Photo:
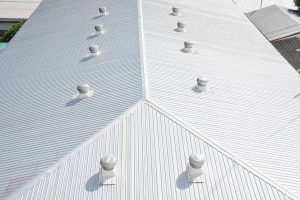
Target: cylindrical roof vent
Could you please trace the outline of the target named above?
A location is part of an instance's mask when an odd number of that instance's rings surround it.
[[[100,15],[107,15],[108,13],[106,7],[100,7],[99,9]]]
[[[177,22],[177,29],[176,27],[175,31],[180,32],[185,32],[185,24],[182,22]]]
[[[100,161],[100,164],[103,169],[107,171],[109,171],[113,170],[115,166],[117,161],[116,160],[113,156],[109,155],[102,157]]]
[[[94,92],[90,87],[88,83],[83,83],[79,85],[78,84],[77,89],[78,93],[76,98],[81,99],[93,96]]]
[[[205,162],[204,157],[202,155],[198,155],[192,154],[189,157],[189,163],[191,167],[195,169],[199,169],[202,168],[202,167]]]
[[[89,50],[92,55],[99,55],[100,53],[100,49],[98,45],[91,45],[90,47],[89,45]]]
[[[202,77],[198,77],[197,80],[197,82],[195,88],[198,92],[202,92],[206,91],[206,88],[208,83],[208,79]]]
[[[191,53],[192,52],[192,48],[194,44],[190,42],[185,41],[184,44],[183,52],[187,53]]]
[[[102,25],[96,25],[95,28],[97,34],[104,34],[105,33],[104,26]]]
[[[90,88],[90,87],[87,83],[83,83],[83,84],[77,86],[77,91],[78,89],[79,94],[87,94],[89,92]]]
[[[172,10],[172,11],[171,15],[176,16],[181,16],[180,11],[181,10],[177,7],[173,7]]]
[[[202,181],[197,178],[201,176],[202,176],[204,172],[203,170],[203,166],[205,162],[204,157],[202,155],[198,155],[192,154],[189,157],[189,161],[187,165],[187,169],[188,181],[189,182],[191,183],[200,181]]]

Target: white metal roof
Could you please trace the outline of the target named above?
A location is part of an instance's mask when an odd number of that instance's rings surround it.
[[[10,198],[15,200],[77,199],[141,199],[145,200],[160,199],[209,199],[232,200],[237,199],[292,200],[290,196],[283,191],[279,189],[244,165],[206,139],[186,128],[166,115],[159,109],[146,102],[140,102],[107,128],[100,132],[76,151],[67,157],[40,178],[35,180],[32,184],[25,187],[18,193]],[[117,158],[117,180],[116,185],[99,185],[99,161],[100,157],[108,154],[113,155]],[[205,158],[203,183],[188,183],[186,171],[187,158],[192,153],[202,154]]]
[[[0,20],[7,20],[24,19],[28,19],[30,16],[38,6],[42,0],[1,0],[0,3]]]
[[[300,163],[300,137],[299,133],[300,99],[295,97],[300,93],[300,78],[298,74],[242,13],[235,9],[231,1],[216,2],[207,0],[186,2],[161,0],[142,0],[145,38],[146,59],[149,99],[198,131],[202,133],[252,166],[265,175],[299,196],[300,175],[299,171]],[[208,91],[200,94],[192,90],[198,76],[208,77]],[[195,42],[195,54],[186,54],[181,52],[185,40]],[[174,4],[182,10],[182,17],[176,17],[169,15]],[[174,30],[178,21],[186,23],[186,33],[179,33]]]
[[[256,11],[246,14],[256,27],[264,34],[267,39],[271,41],[298,34],[300,33],[300,15],[298,10],[293,10],[275,5],[273,5],[268,7],[260,9]]]
[[[105,18],[98,17],[98,9],[100,5],[98,0],[83,1],[71,0],[57,1],[45,0],[4,50],[0,53],[0,84],[2,92],[0,99],[1,104],[0,113],[0,200],[55,163],[63,156],[85,141],[92,135],[116,118],[142,98],[142,92],[138,17],[137,12],[137,6],[135,1],[111,1],[103,3],[108,9],[110,13],[109,17]],[[72,99],[76,92],[76,85],[87,82],[95,92],[92,98],[77,101]],[[102,52],[101,56],[95,57],[88,57],[89,53],[88,47],[93,44],[98,44]],[[96,24],[103,24],[106,31],[105,35],[94,36]],[[126,13],[122,12],[126,9]]]
[[[55,1],[45,0],[11,42],[0,54],[0,84],[2,91],[0,113],[0,200],[17,190],[21,192],[37,183],[30,180],[40,174],[111,123],[141,100],[147,100],[164,109],[174,117],[187,124],[184,129],[191,127],[199,133],[203,134],[254,168],[250,173],[259,174],[260,179],[253,174],[252,190],[237,187],[226,189],[225,182],[217,192],[209,190],[203,195],[215,195],[230,199],[230,195],[237,195],[236,198],[254,196],[258,199],[265,199],[261,194],[267,195],[271,186],[282,191],[281,186],[298,197],[300,196],[298,187],[300,178],[298,171],[300,163],[298,114],[300,109],[300,103],[298,98],[300,81],[299,76],[252,24],[243,13],[238,10],[232,1],[196,0],[184,2],[177,0],[117,0],[100,2],[96,0],[83,1],[69,0]],[[96,91],[93,97],[79,101],[72,100],[72,96],[76,91],[76,85],[86,81]],[[193,191],[202,192],[196,188],[178,191],[166,186],[163,191],[154,193],[195,198]],[[163,157],[157,156],[150,143],[140,150],[145,156],[148,152],[149,160],[140,159],[140,165],[145,166],[153,159],[164,163]],[[204,93],[195,93],[192,89],[198,76],[209,77],[208,91]],[[86,192],[83,185],[59,183],[66,187],[81,187],[79,193],[94,198],[107,192],[112,195],[111,191],[100,189],[93,193]],[[134,193],[134,186],[139,186],[138,182],[129,182],[129,189],[119,188],[120,194],[133,195],[137,197],[152,198],[148,193]],[[194,42],[197,53],[185,54],[181,50],[185,40]],[[94,43],[100,46],[102,53],[99,57],[88,57],[88,47]],[[79,184],[91,175],[92,168],[79,161],[82,157],[75,160],[80,163],[83,170]],[[102,23],[107,31],[104,35],[94,36],[94,26]],[[177,34],[174,30],[178,21],[186,23],[187,32]],[[178,6],[182,11],[183,17],[176,17],[169,15],[173,6]],[[97,16],[99,6],[106,6],[110,14],[104,17]],[[132,145],[138,145],[147,138],[148,134],[137,135]],[[52,192],[43,186],[37,190],[36,198]],[[100,159],[95,157],[108,149],[104,146],[85,159]],[[168,123],[170,119],[156,122],[163,127],[175,128]],[[163,138],[150,138],[162,144],[172,143]],[[232,180],[237,185],[246,185],[250,182]],[[169,158],[170,164],[176,162],[175,153]],[[57,163],[68,169],[67,160]],[[183,167],[173,171],[175,177]],[[138,126],[138,121],[132,121],[132,127]],[[168,185],[175,179],[164,179]],[[271,180],[266,186],[264,176]],[[128,178],[134,178],[136,174],[130,173]],[[183,137],[178,143],[186,144]],[[107,141],[115,142],[109,135]],[[160,176],[150,180],[162,180]],[[160,188],[153,184],[153,190]],[[60,180],[65,181],[69,174]],[[191,135],[182,135],[189,139]],[[113,200],[115,196],[106,196]],[[279,196],[289,193],[284,191]],[[66,191],[63,187],[59,187],[62,191]],[[148,170],[137,173],[143,174]],[[54,181],[50,178],[45,180]]]

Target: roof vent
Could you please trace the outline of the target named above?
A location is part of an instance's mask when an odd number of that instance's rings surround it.
[[[185,40],[184,45],[183,52],[188,53],[192,53],[192,48],[194,44],[186,41]]]
[[[185,26],[185,24],[181,22],[177,22],[177,29],[176,27],[175,31],[180,32],[185,32],[185,28],[184,30]]]
[[[206,88],[208,81],[207,79],[202,77],[203,78],[198,77],[200,78],[197,78],[197,82],[195,86],[195,90],[199,92],[203,92],[206,91]]]
[[[188,182],[194,182],[196,178],[202,175],[203,175],[203,166],[205,162],[204,156],[200,155],[191,154],[189,157],[189,161],[187,165]]]
[[[105,32],[103,25],[97,25],[95,26],[96,34],[104,34]]]
[[[89,50],[92,56],[93,55],[100,55],[101,53],[100,49],[98,45],[91,45],[90,47],[89,45]]]
[[[106,7],[100,7],[99,9],[100,15],[107,15],[108,13]]]
[[[87,83],[84,83],[77,86],[78,95],[78,98],[83,98],[90,97],[92,96],[94,92]]]
[[[181,16],[180,11],[178,7],[174,7],[173,6],[171,15],[176,16]]]
[[[104,185],[107,184],[116,184],[116,179],[115,181],[116,173],[116,165],[117,161],[113,156],[109,155],[105,156],[100,159],[100,171],[99,176],[100,184]]]

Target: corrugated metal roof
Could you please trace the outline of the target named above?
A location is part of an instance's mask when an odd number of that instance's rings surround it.
[[[179,123],[170,118],[162,111],[145,102],[141,102],[104,130],[100,132],[93,138],[33,183],[25,187],[18,193],[9,199],[25,200],[44,199],[132,199],[214,199],[227,200],[240,199],[256,199],[273,200],[278,199],[287,200],[292,198],[282,190],[275,187],[262,177],[254,173],[251,169],[237,161],[230,155],[200,135],[189,130]],[[116,156],[117,160],[117,180],[116,185],[99,186],[99,163],[100,157],[108,154]],[[197,183],[189,184],[187,180],[186,167],[190,153],[196,153],[204,155],[205,159],[203,183]]]
[[[269,6],[274,5],[274,4],[286,7],[290,9],[297,9],[297,7],[295,7],[293,0],[230,0],[235,3],[240,10],[244,13],[246,13],[263,8]]]
[[[215,2],[211,1],[190,1],[186,2],[159,0],[143,0],[143,5],[147,75],[150,100],[234,154],[266,176],[300,197],[300,176],[299,172],[300,162],[300,149],[298,148],[300,140],[299,129],[297,123],[300,111],[300,101],[296,97],[300,91],[300,78],[298,74],[242,13],[238,12],[230,1]],[[192,90],[199,76],[208,77],[208,92],[198,93]],[[197,53],[184,53],[180,50],[186,40],[190,41],[195,43],[194,48]],[[176,17],[169,15],[174,4],[182,10],[182,17]],[[174,30],[178,21],[186,23],[186,33],[179,33]]]
[[[290,9],[275,5],[274,5],[254,11],[247,14],[249,18],[258,29],[264,34],[267,39],[271,41],[279,39],[300,33],[300,18],[299,11],[294,9]]]
[[[83,1],[72,0],[56,1],[45,0],[0,55],[0,77],[1,93],[0,100],[1,104],[0,111],[0,200],[46,169],[72,150],[124,112],[142,98],[142,88],[138,18],[136,1],[126,0],[118,0],[99,3],[97,0]],[[87,82],[95,92],[93,97],[81,101],[71,100],[79,83]],[[101,55],[90,60],[88,47],[93,44],[98,44],[102,51]],[[103,24],[107,34],[97,36],[93,35],[96,24]],[[106,6],[110,14],[104,17],[98,17],[98,10],[99,6]]]
[[[30,16],[38,6],[42,0],[1,0],[0,3],[0,20],[4,20],[21,19],[28,19]]]
[[[300,69],[300,35],[297,35],[299,36],[287,38],[282,40],[273,41],[271,42],[273,45],[281,54],[295,69]]]
[[[232,152],[273,181],[299,196],[300,177],[298,172],[300,160],[298,129],[297,123],[300,107],[298,98],[300,81],[299,76],[231,1],[192,0],[187,2],[159,0],[145,0],[141,1],[125,0],[102,1],[92,0],[88,2],[72,0],[57,1],[45,0],[8,46],[0,53],[0,84],[2,89],[0,115],[0,200],[5,197],[48,168],[106,126],[142,99],[150,100],[199,132],[203,133],[226,149]],[[40,182],[33,182],[22,188],[29,191],[21,198],[54,199],[50,195],[58,195],[57,199],[64,199],[68,189],[73,189],[77,199],[104,197],[111,198],[143,199],[166,196],[172,198],[194,199],[200,194],[209,199],[283,199],[287,197],[268,181],[252,170],[233,161],[231,156],[223,156],[224,152],[187,132],[163,115],[157,114],[147,106],[116,122],[114,127],[119,128],[119,123],[127,124],[121,120],[131,121],[130,126],[139,130],[116,130],[103,141],[118,142],[111,147],[99,140],[91,146],[84,146],[81,153],[64,161]],[[124,165],[120,187],[109,189],[97,188],[96,192],[88,191],[95,187],[89,180],[94,180],[100,153],[110,151],[118,153],[118,158],[123,159],[134,156],[129,162],[121,161]],[[191,144],[207,156],[211,171],[206,185],[186,187],[179,179],[179,188],[171,187],[183,171],[186,161],[181,161],[192,149]],[[76,90],[76,85],[87,81],[95,92],[94,97],[78,101],[71,100]],[[209,77],[208,91],[199,95],[192,90],[198,76]],[[181,50],[185,40],[195,41],[196,53],[184,54]],[[89,58],[88,45],[98,44],[102,51],[101,56]],[[169,14],[174,4],[182,9],[183,17],[174,17]],[[187,33],[178,33],[174,31],[179,20],[186,23]],[[101,23],[106,29],[106,35],[94,35],[94,26]],[[104,17],[97,16],[99,6],[106,6],[110,14]],[[226,179],[222,179],[228,169],[235,166],[237,171],[231,171]],[[77,175],[71,176],[70,167],[76,167]],[[181,132],[178,137],[172,134],[177,127]],[[158,129],[152,136],[149,130],[151,126]],[[181,141],[184,149],[176,150]],[[163,168],[152,161],[163,162]],[[139,120],[145,120],[146,126],[142,126]],[[149,132],[138,134],[146,128]],[[123,149],[119,150],[119,141]],[[138,160],[137,167],[132,167]],[[128,148],[127,141],[132,143]],[[91,151],[98,148],[102,151]]]

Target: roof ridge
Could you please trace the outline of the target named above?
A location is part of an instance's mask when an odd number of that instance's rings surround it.
[[[276,182],[272,180],[271,180],[255,169],[243,161],[235,155],[231,153],[205,136],[194,129],[193,128],[171,114],[160,106],[156,105],[155,103],[148,100],[147,99],[147,104],[157,111],[166,116],[170,119],[176,123],[189,131],[197,137],[201,139],[206,142],[214,148],[222,153],[230,159],[239,164],[244,168],[255,175],[259,178],[265,181],[274,187],[284,192],[292,198],[294,199],[298,199],[298,198],[286,189],[284,188]]]
[[[144,35],[143,20],[142,13],[143,15],[142,9],[141,0],[137,0],[138,12],[138,16],[139,32],[140,50],[140,54],[141,72],[142,84],[143,100],[146,100],[148,97],[149,99],[148,83],[147,76],[146,59],[145,50]]]

